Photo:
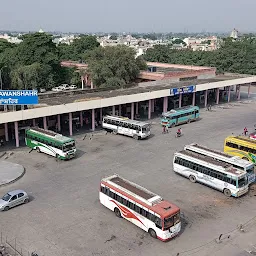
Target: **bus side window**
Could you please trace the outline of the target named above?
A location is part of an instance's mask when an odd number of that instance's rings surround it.
[[[157,227],[161,229],[162,228],[161,225],[161,219],[155,216],[155,221],[154,221]]]

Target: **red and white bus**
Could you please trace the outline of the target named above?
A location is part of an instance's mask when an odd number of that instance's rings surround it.
[[[102,179],[101,182],[99,197],[101,203],[112,211],[114,211],[117,217],[123,217],[147,232],[153,237],[165,241],[169,240],[179,234],[181,229],[180,210],[176,205],[164,200],[159,196],[138,185],[123,178],[117,175],[113,175]]]

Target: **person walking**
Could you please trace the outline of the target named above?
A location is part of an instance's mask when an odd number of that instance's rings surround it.
[[[166,133],[170,132],[168,130],[168,128],[169,128],[167,124],[165,128]]]
[[[248,132],[248,130],[245,126],[244,131],[244,135],[246,136]]]
[[[162,133],[165,134],[166,130],[165,131],[166,127],[167,126],[163,125],[163,129]]]

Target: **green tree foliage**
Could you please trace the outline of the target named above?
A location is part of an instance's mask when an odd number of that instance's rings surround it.
[[[59,57],[57,47],[52,41],[52,36],[45,33],[33,33],[22,36],[23,41],[17,45],[9,44],[7,48],[0,54],[0,67],[7,67],[4,71],[4,84],[6,88],[38,88],[45,87],[47,88],[62,82],[63,77],[61,74],[62,69],[60,65]]]
[[[118,37],[117,34],[113,34],[110,36],[110,40],[117,40]]]
[[[171,42],[174,44],[181,44],[186,45],[186,44],[182,39],[178,38],[175,39]]]
[[[178,64],[192,65],[207,66],[211,66],[216,67],[218,73],[228,72],[248,74],[256,75],[256,40],[251,38],[245,38],[241,40],[233,40],[232,38],[228,38],[223,41],[222,46],[218,50],[210,52],[194,51],[188,49],[184,50],[175,50],[170,47],[172,46],[166,46],[158,45],[151,49],[148,49],[144,56],[145,60],[150,61]]]
[[[12,86],[13,88],[22,89],[29,89],[44,88],[49,86],[46,86],[47,80],[50,79],[49,75],[51,70],[49,66],[50,65],[44,65],[36,62],[30,65],[25,65],[17,67],[11,71],[11,78]]]
[[[90,50],[92,50],[100,45],[98,42],[96,37],[95,36],[87,35],[81,35],[81,37],[74,39],[73,43],[69,44],[71,45],[63,44],[59,44],[58,46],[59,54],[59,58],[62,60],[69,60],[80,61],[85,53]]]
[[[11,43],[10,44],[7,40],[3,39],[0,39],[0,53],[3,53],[6,49],[15,47],[15,45]]]
[[[151,34],[147,34],[143,35],[143,37],[144,39],[157,40],[157,35],[153,33]]]
[[[99,47],[87,53],[85,57],[89,66],[89,72],[92,78],[94,85],[98,87],[121,87],[125,84],[133,82],[137,77],[140,71],[141,66],[145,67],[141,59],[137,61],[135,58],[136,53],[133,49],[123,45],[112,47],[104,47],[106,48]]]

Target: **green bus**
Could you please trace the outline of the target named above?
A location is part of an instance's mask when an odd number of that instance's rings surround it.
[[[33,128],[27,129],[25,133],[25,141],[27,146],[35,150],[37,150],[37,152],[42,152],[49,155],[53,156],[59,159],[64,160],[70,159],[75,157],[76,151],[75,140],[54,132],[49,130],[45,130],[40,128],[35,127]]]
[[[189,123],[192,121],[198,120],[200,115],[199,112],[199,107],[197,106],[185,106],[187,107],[177,108],[179,109],[174,109],[168,112],[162,114],[161,124],[164,126],[173,127],[182,123]]]

